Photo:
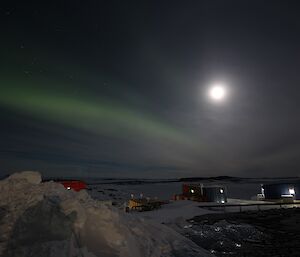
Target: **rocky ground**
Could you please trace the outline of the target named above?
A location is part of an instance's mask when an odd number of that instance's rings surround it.
[[[290,209],[277,209],[261,211],[253,211],[238,213],[221,213],[198,216],[189,221],[190,225],[187,227],[185,236],[187,236],[200,246],[212,252],[217,256],[250,257],[300,257],[300,208],[292,208]]]

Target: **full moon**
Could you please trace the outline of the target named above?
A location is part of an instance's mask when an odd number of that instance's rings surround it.
[[[216,101],[220,101],[224,99],[226,95],[226,92],[224,86],[220,85],[216,85],[214,86],[209,90],[209,94],[210,98]]]

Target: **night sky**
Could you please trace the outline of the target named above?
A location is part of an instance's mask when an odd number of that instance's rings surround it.
[[[196,1],[60,1],[1,1],[0,12],[1,43],[0,54],[0,175],[22,170],[39,170],[46,176],[150,177],[157,178],[228,175],[248,177],[299,176],[300,172],[300,9],[299,1],[244,1],[216,0]],[[224,101],[216,102],[208,97],[207,90],[215,82],[226,84],[227,95]]]

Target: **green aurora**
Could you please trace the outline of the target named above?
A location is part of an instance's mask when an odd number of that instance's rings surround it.
[[[165,121],[145,112],[140,111],[102,97],[95,97],[87,94],[83,94],[79,97],[76,95],[72,94],[71,90],[57,90],[49,82],[40,86],[31,82],[29,86],[22,82],[2,81],[1,85],[0,104],[5,107],[49,122],[57,123],[84,130],[99,135],[107,135],[119,138],[128,138],[132,139],[142,137],[150,138],[152,140],[162,140],[167,142],[180,144],[183,146],[192,146],[192,139],[184,132],[170,125]]]

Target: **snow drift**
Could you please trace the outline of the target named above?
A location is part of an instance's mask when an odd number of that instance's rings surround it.
[[[162,257],[199,256],[203,257],[212,255],[181,235],[166,226],[128,214],[122,212],[110,205],[92,199],[85,191],[77,192],[70,190],[65,190],[61,184],[53,182],[41,183],[41,175],[36,172],[22,172],[11,176],[4,180],[0,181],[0,257],[7,257],[83,257],[117,257]]]

